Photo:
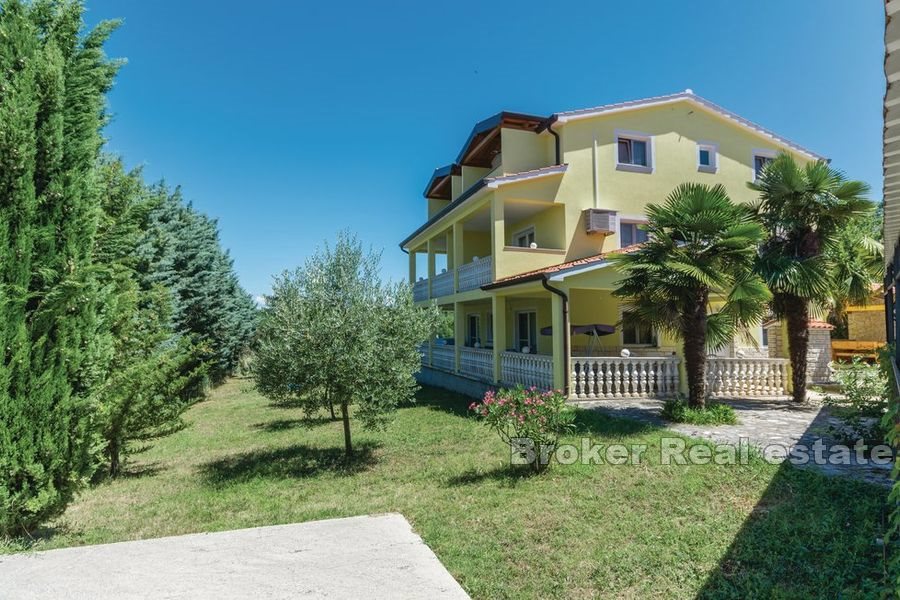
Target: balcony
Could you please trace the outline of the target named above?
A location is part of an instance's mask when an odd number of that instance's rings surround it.
[[[491,256],[474,260],[461,266],[454,270],[447,271],[436,275],[429,280],[424,278],[414,282],[413,287],[413,293],[414,301],[418,302],[451,295],[455,293],[475,290],[493,281],[493,261]]]
[[[463,265],[458,268],[458,291],[462,292],[480,288],[482,286],[492,282],[493,278],[493,262],[491,257],[487,257],[474,260],[471,262]]]

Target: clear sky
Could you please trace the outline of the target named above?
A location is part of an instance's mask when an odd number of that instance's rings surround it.
[[[143,165],[147,178],[181,185],[187,200],[219,220],[224,244],[230,249],[244,287],[253,294],[267,293],[273,274],[298,265],[323,241],[347,226],[384,254],[384,274],[394,278],[406,277],[407,259],[396,244],[426,219],[426,205],[421,193],[434,167],[452,162],[474,123],[501,110],[543,114],[692,89],[698,94],[830,158],[851,177],[869,181],[878,200],[881,188],[881,119],[883,87],[883,3],[879,0],[819,0],[571,2],[405,1],[354,3],[339,1],[87,0],[88,22],[120,16],[125,22],[106,47],[110,56],[129,59],[109,97],[114,120],[107,130],[108,148],[133,165]]]

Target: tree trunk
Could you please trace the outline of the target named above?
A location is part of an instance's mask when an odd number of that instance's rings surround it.
[[[683,334],[683,346],[688,387],[688,405],[695,408],[704,408],[706,399],[706,339],[708,292],[704,290],[698,294],[693,313],[687,316],[686,322],[687,327]]]
[[[328,405],[331,419],[333,421],[337,420],[334,408],[334,404],[330,396],[330,390],[326,387],[325,393],[326,401]]]
[[[786,296],[782,302],[787,325],[787,331],[789,354],[792,370],[792,395],[795,402],[802,403],[806,401],[807,381],[807,360],[809,340],[809,314],[807,300],[794,296]]]
[[[341,409],[345,442],[345,455],[348,462],[352,457],[353,453],[351,436],[349,414],[349,407],[347,402],[341,402]]]
[[[109,463],[109,469],[108,473],[111,478],[115,478],[119,475],[121,467],[121,461],[120,457],[121,451],[119,442],[117,438],[114,438],[109,441],[107,448],[107,452]]]

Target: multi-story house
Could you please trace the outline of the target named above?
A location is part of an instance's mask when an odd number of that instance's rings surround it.
[[[610,254],[646,240],[642,227],[648,203],[660,203],[680,182],[723,183],[734,201],[749,202],[756,196],[746,185],[778,152],[790,153],[800,160],[819,160],[820,156],[687,90],[676,94],[543,116],[502,112],[475,125],[453,164],[435,170],[426,187],[427,220],[399,244],[409,255],[409,276],[417,303],[434,302],[454,315],[454,336],[423,347],[423,376],[429,381],[466,390],[465,382],[564,388],[575,397],[672,394],[684,385],[679,366],[680,344],[644,326],[622,326],[623,305],[612,293],[620,276],[607,260]],[[766,333],[761,327],[754,340],[736,341],[710,370],[711,382],[758,394],[783,392],[786,385],[784,363],[765,358]]]

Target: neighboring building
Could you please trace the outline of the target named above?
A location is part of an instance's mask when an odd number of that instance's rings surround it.
[[[643,241],[646,205],[661,202],[678,184],[690,181],[724,185],[735,201],[748,202],[757,197],[746,185],[767,162],[783,151],[804,162],[822,157],[688,91],[676,94],[544,116],[502,112],[476,125],[453,164],[436,170],[426,186],[427,221],[400,243],[409,254],[409,275],[417,302],[435,302],[455,315],[455,344],[434,344],[423,349],[424,377],[433,384],[450,372],[478,382],[564,387],[577,397],[665,394],[683,388],[677,366],[681,345],[643,326],[621,328],[622,307],[612,293],[620,276],[610,267],[609,254]],[[762,327],[754,340],[737,341],[726,352],[748,358],[723,358],[710,372],[711,383],[730,369],[739,369],[743,394],[783,392],[787,387],[783,362],[761,358]],[[615,325],[613,334],[594,337],[570,326]],[[633,359],[617,359],[625,348]]]
[[[886,90],[884,98],[883,162],[884,184],[883,192],[884,214],[884,240],[886,267],[884,291],[886,338],[888,343],[894,343],[900,332],[900,321],[898,317],[900,297],[896,286],[900,273],[900,249],[897,244],[900,240],[900,14],[900,0],[892,0],[885,3],[885,54],[884,67],[886,82]],[[896,380],[900,383],[900,376]]]

